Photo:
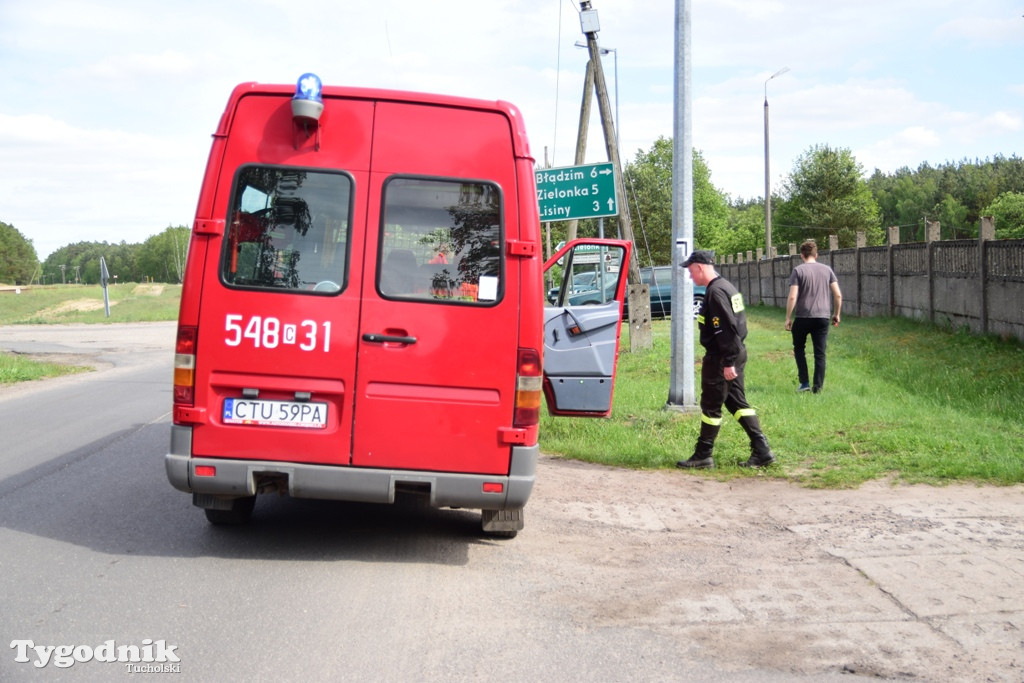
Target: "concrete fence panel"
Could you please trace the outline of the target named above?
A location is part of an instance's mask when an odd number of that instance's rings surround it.
[[[1024,240],[954,240],[830,250],[820,253],[818,260],[832,267],[838,277],[844,298],[843,316],[901,316],[956,327],[965,327],[976,333],[1013,337],[1024,341]],[[799,256],[785,255],[774,258],[720,264],[717,269],[739,288],[749,304],[785,308],[790,273],[801,261]]]

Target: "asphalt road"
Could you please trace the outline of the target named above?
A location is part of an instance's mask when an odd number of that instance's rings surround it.
[[[116,326],[0,327],[0,350],[51,354],[96,364],[97,372],[0,390],[0,635],[0,681],[109,680],[134,673],[126,663],[99,661],[124,644],[170,661],[135,664],[142,671],[165,664],[182,680],[511,681],[816,681],[874,679],[1023,681],[1024,671],[1024,489],[999,489],[870,486],[861,491],[821,492],[753,478],[726,484],[678,472],[636,472],[543,458],[524,529],[514,541],[481,538],[478,513],[260,497],[252,523],[240,528],[209,527],[201,511],[167,483],[162,462],[169,435],[172,323]]]

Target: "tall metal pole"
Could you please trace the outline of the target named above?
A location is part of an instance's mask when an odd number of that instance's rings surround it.
[[[765,82],[764,87],[764,138],[765,188],[764,202],[765,206],[765,257],[771,259],[772,255],[771,203],[771,196],[769,162],[769,107],[767,97],[767,82],[789,71],[789,67],[784,67],[770,76]]]
[[[671,365],[668,407],[689,412],[695,411],[697,406],[695,390],[693,295],[693,281],[679,266],[694,248],[693,211],[693,157],[692,144],[690,35],[691,31],[691,0],[676,0],[674,109],[672,230],[675,247],[672,254],[673,276],[673,310],[671,332]]]
[[[612,53],[614,58],[615,101],[615,119],[616,145],[619,146],[620,139],[619,136],[619,126],[621,122],[619,115],[619,98],[618,81],[617,58],[617,48],[602,48],[602,54]]]
[[[771,258],[772,235],[771,222],[771,200],[770,181],[769,158],[769,107],[766,95],[767,80],[765,86],[764,115],[764,182],[765,186],[764,195],[765,229],[765,243],[766,247],[765,252],[767,258]]]

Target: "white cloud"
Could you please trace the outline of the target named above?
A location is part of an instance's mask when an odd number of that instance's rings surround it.
[[[170,224],[190,224],[210,139],[232,87],[244,81],[291,83],[302,72],[314,70],[329,84],[429,91],[514,102],[524,114],[535,158],[561,165],[572,164],[586,55],[572,44],[581,39],[577,0],[438,0],[432,3],[390,0],[361,3],[275,0],[157,3],[150,0],[51,0],[45,3],[0,2],[0,217],[34,240],[41,255],[77,240],[140,241]],[[997,155],[1024,155],[1024,87],[1014,66],[1024,62],[1019,1],[1013,0],[865,0],[857,4],[798,0],[710,0],[692,5],[692,143],[703,152],[716,186],[734,196],[760,197],[764,187],[763,103],[766,77],[787,65],[792,71],[769,82],[772,186],[808,148],[818,143],[851,149],[868,171]],[[593,0],[601,22],[600,44],[616,51],[603,59],[612,99],[617,94],[622,157],[628,160],[660,136],[673,137],[675,3],[650,0]],[[606,159],[595,107],[586,162]]]
[[[1016,11],[1010,12],[1002,16],[962,16],[946,22],[939,26],[935,32],[935,36],[950,44],[968,42],[975,48],[982,49],[996,43],[1020,42],[1021,28],[1021,11],[1019,7]]]
[[[1002,111],[997,111],[985,119],[985,125],[990,128],[993,132],[1002,132],[1011,133],[1021,131],[1024,127],[1024,118],[1019,114]]]
[[[110,129],[82,129],[44,115],[0,116],[0,179],[0,199],[7,221],[32,240],[41,259],[62,245],[80,241],[141,242],[172,223],[190,225],[192,217],[182,210],[181,197],[188,197],[193,206],[199,187],[208,141],[175,140],[152,134],[133,134]]]

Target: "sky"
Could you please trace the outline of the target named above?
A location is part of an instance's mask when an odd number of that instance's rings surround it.
[[[535,159],[554,167],[573,165],[587,53],[573,44],[582,40],[578,0],[385,0],[363,3],[328,0],[0,0],[0,218],[31,240],[41,261],[60,247],[79,241],[139,243],[173,225],[191,225],[213,132],[233,87],[240,82],[293,83],[303,72],[316,72],[326,84],[430,92],[512,102],[522,111]],[[701,152],[717,188],[734,199],[763,197],[765,184],[764,101],[769,102],[770,182],[775,195],[799,158],[818,144],[850,150],[866,173],[1024,155],[1024,0],[897,0],[824,3],[819,0],[690,0],[691,131],[693,147]],[[599,45],[608,50],[604,66],[624,163],[676,130],[677,0],[591,0],[600,24]],[[608,160],[595,106],[585,164]]]

